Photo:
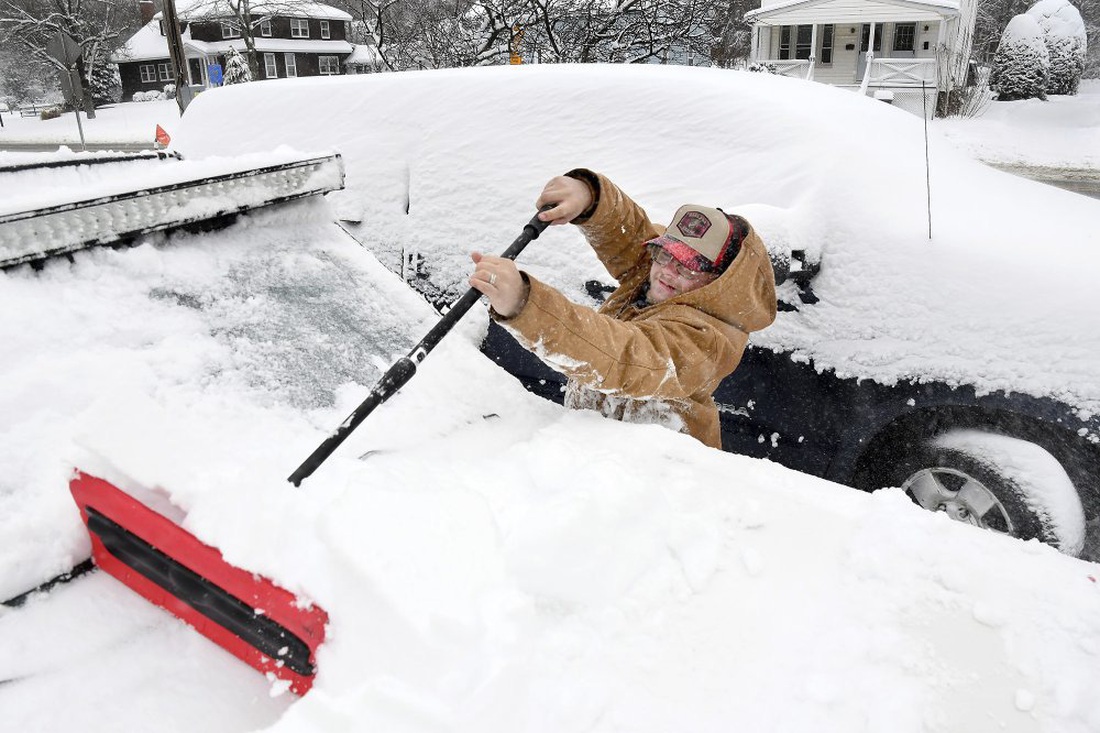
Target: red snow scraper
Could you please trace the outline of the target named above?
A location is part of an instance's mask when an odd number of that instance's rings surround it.
[[[228,564],[217,550],[203,543],[173,522],[107,481],[77,471],[69,486],[92,539],[92,557],[96,565],[147,599],[179,617],[204,635],[258,670],[290,683],[290,689],[300,695],[310,690],[315,672],[315,653],[324,638],[327,615],[319,606],[308,606],[269,580]]]

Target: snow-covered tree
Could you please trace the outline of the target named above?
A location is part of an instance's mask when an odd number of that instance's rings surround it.
[[[1076,0],[1075,4],[1080,10],[1085,23],[1088,41],[1088,47],[1086,51],[1086,63],[1083,78],[1100,78],[1100,0]]]
[[[230,48],[226,56],[226,66],[223,78],[223,84],[226,85],[250,82],[253,80],[251,69],[246,59],[235,48]]]
[[[60,98],[59,91],[54,84],[56,78],[53,72],[55,67],[35,57],[24,55],[21,49],[0,44],[0,67],[3,71],[0,75],[0,99],[7,101],[13,106],[44,100],[52,95]]]
[[[1040,0],[1028,10],[1027,14],[1035,19],[1042,30],[1050,61],[1050,72],[1046,90],[1047,94],[1076,94],[1085,65],[1087,46],[1086,28],[1080,12],[1067,0]]]
[[[121,96],[121,86],[117,65],[105,62],[93,64],[88,83],[88,91],[97,105],[107,104],[117,102]]]
[[[1050,65],[1049,55],[1038,22],[1029,15],[1021,14],[1012,18],[1003,32],[993,63],[990,83],[1001,101],[1035,98],[1045,99]]]
[[[550,62],[696,63],[731,66],[749,55],[750,28],[743,20],[744,11],[757,6],[758,0],[541,0],[327,0],[355,17],[356,41],[365,41],[375,48],[387,69],[434,68],[508,63],[515,48],[525,61]]]
[[[59,75],[67,73],[63,65],[49,54],[48,45],[62,32],[70,36],[81,47],[82,57],[77,65],[86,91],[95,86],[97,75],[102,79],[104,74],[98,67],[105,64],[111,52],[121,43],[121,39],[136,29],[137,15],[128,4],[95,0],[0,0],[0,49],[20,48],[23,62],[32,60],[37,66],[46,65],[53,67]],[[89,117],[93,115],[93,106],[88,104]],[[89,103],[93,94],[85,94]]]

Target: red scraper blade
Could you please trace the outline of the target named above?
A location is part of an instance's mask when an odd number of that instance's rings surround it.
[[[69,486],[91,536],[94,563],[151,602],[176,615],[211,640],[256,669],[290,683],[290,689],[301,696],[311,688],[316,670],[315,654],[324,639],[327,614],[318,606],[304,604],[296,597],[270,580],[228,564],[217,549],[206,545],[172,521],[105,480],[77,471]]]

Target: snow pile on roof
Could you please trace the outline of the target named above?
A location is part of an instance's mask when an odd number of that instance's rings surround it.
[[[248,12],[255,18],[267,15],[281,17],[302,17],[351,21],[352,15],[337,8],[308,0],[256,0],[246,5]],[[234,3],[229,0],[183,0],[177,4],[177,13],[181,20],[193,20],[203,18],[233,18],[238,16],[236,9],[241,3]],[[159,13],[154,18],[159,18],[163,15]]]
[[[338,8],[307,0],[256,0],[245,5],[253,18],[259,18],[269,15],[280,18],[313,18],[350,21],[351,15]],[[176,3],[176,12],[180,20],[189,20],[229,18],[237,18],[239,14],[237,10],[240,3],[234,3],[227,0],[184,0]],[[153,15],[154,20],[162,19],[163,13],[159,12]]]
[[[488,247],[517,222],[525,221],[545,180],[581,165],[605,172],[662,222],[684,201],[710,202],[747,215],[769,242],[820,254],[824,266],[814,285],[820,304],[781,315],[775,326],[753,336],[756,343],[796,354],[843,376],[893,381],[922,378],[1053,397],[1078,405],[1084,415],[1100,414],[1100,312],[1092,304],[1093,274],[1100,265],[1100,203],[988,169],[933,138],[926,185],[924,129],[919,118],[842,90],[770,75],[709,69],[596,66],[539,66],[409,73],[281,82],[277,94],[249,85],[203,94],[189,109],[174,140],[186,157],[268,149],[276,145],[330,145],[345,155],[349,183],[339,209],[345,217],[360,220],[367,245],[396,266],[401,249],[426,255],[436,282],[462,288],[471,249]],[[583,281],[606,276],[575,230],[555,230],[523,256],[524,267],[581,298]],[[225,119],[279,120],[245,128],[237,136],[223,129]],[[929,235],[927,184],[931,190],[932,239]]]
[[[0,176],[0,216],[140,191],[233,174],[294,162],[310,157],[285,146],[267,153],[228,157],[212,157],[201,160],[178,160],[172,157],[156,160],[140,158],[103,165],[77,165],[53,168],[32,168]],[[222,191],[226,200],[242,206],[246,205],[249,194],[246,180],[238,184],[235,189]],[[78,155],[66,158],[94,163],[97,155]]]
[[[166,38],[160,32],[159,14],[156,18],[145,25],[132,36],[111,55],[110,60],[115,63],[153,59],[166,59],[168,55]]]
[[[125,42],[110,58],[114,63],[168,58],[167,41],[160,29],[161,14],[159,12],[153,19]],[[256,35],[254,40],[257,51],[294,51],[306,53],[349,53],[354,47],[344,40],[266,38]],[[305,3],[302,7],[277,5],[272,7],[272,14],[281,17],[303,17],[342,20],[350,20],[351,16],[334,8],[313,3]],[[188,25],[181,34],[185,47],[200,53],[213,54],[224,54],[229,48],[245,51],[245,42],[239,38],[214,41],[199,41],[192,38],[191,29]],[[230,10],[201,3],[197,11],[200,15],[189,17],[229,18],[234,17]],[[252,9],[253,14],[261,12],[254,3]]]
[[[355,65],[371,65],[381,63],[382,58],[376,46],[372,44],[355,44],[351,53],[344,62],[346,66]]]

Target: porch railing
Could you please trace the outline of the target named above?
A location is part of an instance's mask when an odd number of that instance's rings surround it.
[[[910,58],[872,58],[866,79],[867,87],[921,87],[923,83],[935,89],[937,81],[937,61],[933,58],[924,59]],[[777,74],[795,78],[813,80],[815,73],[814,64],[808,60],[789,60],[767,59],[758,61],[774,68]],[[861,76],[853,79],[854,84],[861,84],[865,79]],[[837,81],[830,79],[833,84]]]
[[[776,74],[796,78],[803,79],[807,79],[807,73],[810,67],[810,61],[806,60],[778,60],[773,59],[761,61],[774,69]]]
[[[869,86],[904,87],[908,86],[919,87],[923,83],[934,88],[936,84],[936,59],[896,58],[882,58],[872,60],[870,69]]]

